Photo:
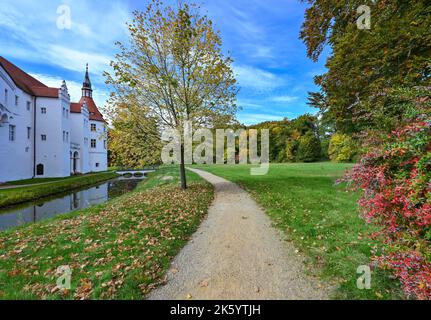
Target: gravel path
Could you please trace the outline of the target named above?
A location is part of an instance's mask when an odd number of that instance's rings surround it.
[[[324,289],[318,280],[305,274],[301,257],[296,254],[293,245],[285,241],[281,241],[281,234],[271,226],[271,222],[267,216],[251,198],[249,194],[233,183],[204,171],[192,170],[214,185],[216,194],[214,202],[209,210],[208,216],[192,239],[174,260],[168,275],[168,280],[167,284],[153,291],[148,298],[156,300],[163,299],[172,299],[176,300],[195,299],[247,300],[262,299],[286,300],[295,299],[328,299],[329,289]]]

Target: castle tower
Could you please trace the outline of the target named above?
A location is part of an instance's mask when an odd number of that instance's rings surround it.
[[[88,62],[86,66],[86,71],[84,80],[82,90],[82,97],[85,97],[92,98],[92,87],[91,82],[89,77],[88,64]]]

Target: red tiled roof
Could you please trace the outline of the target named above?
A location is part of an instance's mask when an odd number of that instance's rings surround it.
[[[59,94],[59,90],[58,88],[42,87],[32,87],[32,90],[35,96],[40,97],[47,97],[58,98]]]
[[[30,95],[44,97],[50,97],[57,98],[59,94],[59,88],[50,88],[25,72],[15,65],[6,59],[0,56],[0,64],[19,88]]]
[[[89,119],[95,121],[106,122],[103,117],[103,116],[98,109],[93,99],[88,97],[82,97],[79,103],[71,103],[71,112],[78,113],[82,112],[81,111],[81,107],[86,103],[89,113]]]
[[[73,113],[81,113],[81,104],[79,103],[71,103],[70,106],[70,112]]]

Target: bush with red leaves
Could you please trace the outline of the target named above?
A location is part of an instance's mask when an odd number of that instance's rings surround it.
[[[369,138],[364,146],[366,152],[361,160],[345,178],[353,189],[362,191],[362,196],[359,202],[363,215],[367,222],[379,225],[382,229],[373,236],[382,238],[383,246],[376,253],[374,259],[380,267],[391,271],[400,280],[407,297],[421,299],[431,299],[431,102],[429,90],[414,91],[408,90],[399,93],[399,100],[405,107],[405,114],[399,122],[397,128],[390,133],[369,133]]]

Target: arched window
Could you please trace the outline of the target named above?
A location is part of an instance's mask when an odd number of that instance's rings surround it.
[[[36,168],[36,174],[39,175],[44,175],[44,165],[42,164],[38,164]]]

